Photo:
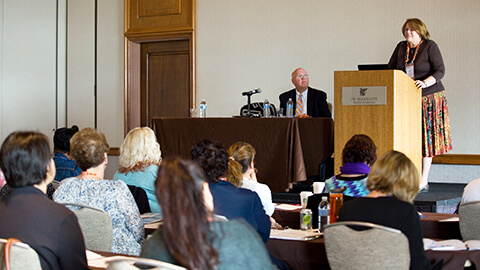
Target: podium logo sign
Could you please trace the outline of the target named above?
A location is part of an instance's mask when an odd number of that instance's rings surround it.
[[[342,105],[386,105],[386,86],[362,86],[360,87],[342,87]]]

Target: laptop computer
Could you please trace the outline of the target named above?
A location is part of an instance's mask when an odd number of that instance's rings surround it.
[[[362,71],[363,70],[388,70],[388,64],[359,64],[358,66],[358,70]]]

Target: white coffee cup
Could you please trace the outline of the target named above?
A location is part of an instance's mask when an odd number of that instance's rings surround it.
[[[306,208],[308,200],[308,197],[312,195],[313,195],[313,193],[308,191],[304,191],[300,192],[300,194],[301,204],[302,208]]]
[[[325,182],[314,182],[313,185],[313,194],[318,194],[322,193],[323,190],[325,186]]]

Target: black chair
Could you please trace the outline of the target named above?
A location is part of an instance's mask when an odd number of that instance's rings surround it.
[[[251,117],[253,117],[258,118],[263,116],[263,107],[264,103],[262,102],[254,102],[250,104],[250,111]],[[243,117],[247,117],[248,115],[248,104],[241,107],[240,112],[240,116]],[[276,116],[277,112],[276,108],[274,104],[270,103],[270,115],[272,116]]]
[[[144,189],[143,189],[139,187],[128,185],[128,187],[133,196],[138,207],[140,212],[140,214],[147,213],[151,212],[147,195]]]

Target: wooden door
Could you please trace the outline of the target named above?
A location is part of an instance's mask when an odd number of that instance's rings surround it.
[[[151,126],[151,118],[156,117],[189,117],[190,111],[192,93],[191,84],[191,57],[189,40],[171,40],[165,41],[149,42],[141,44],[141,124],[147,126]]]

